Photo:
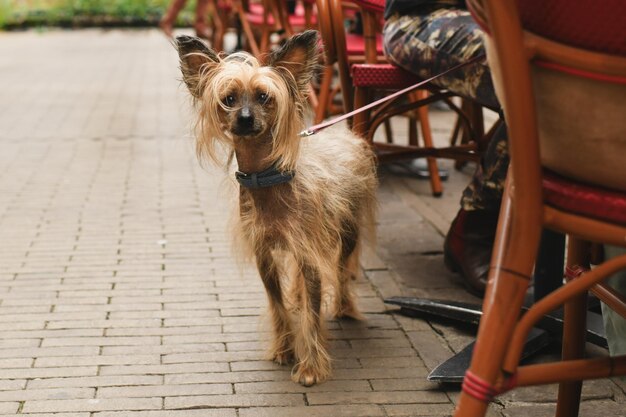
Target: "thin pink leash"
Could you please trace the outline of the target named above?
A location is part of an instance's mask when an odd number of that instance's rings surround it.
[[[445,71],[406,88],[398,91],[390,95],[347,113],[322,123],[314,125],[299,133],[299,137],[306,137],[311,136],[324,129],[364,111],[377,106],[385,102],[393,99],[408,92],[412,91],[441,77],[451,72],[479,61],[485,58],[484,54],[472,58]]]

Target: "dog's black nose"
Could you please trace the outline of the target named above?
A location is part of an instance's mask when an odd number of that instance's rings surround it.
[[[254,117],[252,113],[248,107],[243,107],[239,112],[237,116],[237,122],[240,128],[244,129],[249,129],[253,127],[254,123]]]

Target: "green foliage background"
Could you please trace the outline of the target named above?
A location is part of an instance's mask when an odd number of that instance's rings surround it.
[[[0,0],[0,27],[9,28],[29,26],[65,26],[69,27],[88,26],[130,26],[155,25],[167,8],[169,0]],[[179,15],[179,24],[188,24],[193,18],[193,10],[195,6],[195,0],[189,0],[185,8]]]

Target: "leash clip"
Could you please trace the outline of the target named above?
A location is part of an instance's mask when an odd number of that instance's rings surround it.
[[[317,132],[316,131],[310,130],[303,130],[297,135],[300,137],[308,137],[313,135]]]

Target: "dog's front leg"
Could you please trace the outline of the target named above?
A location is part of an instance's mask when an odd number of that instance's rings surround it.
[[[343,232],[341,238],[341,252],[339,262],[338,283],[335,300],[335,315],[337,319],[346,318],[350,318],[358,320],[364,319],[358,310],[354,301],[354,297],[351,291],[351,284],[358,274],[359,262],[358,240],[359,236],[358,226],[355,224],[346,223],[343,228]]]
[[[256,258],[257,266],[268,296],[270,312],[272,318],[274,335],[272,346],[270,350],[271,359],[280,364],[285,364],[293,361],[293,352],[292,341],[293,337],[291,332],[289,315],[283,301],[283,297],[278,269],[270,252],[266,250],[260,249],[256,251]]]
[[[321,316],[321,282],[319,270],[305,263],[301,263],[301,273],[299,279],[303,279],[302,289],[305,294],[301,294],[301,307],[299,317],[299,325],[294,343],[297,364],[293,372],[293,380],[307,387],[323,381],[329,376],[331,369],[330,358],[326,346],[326,339]]]

